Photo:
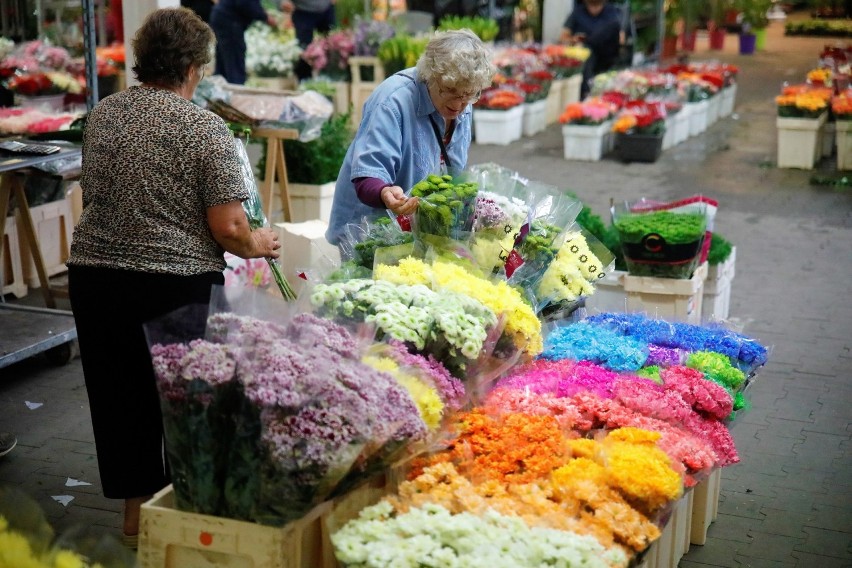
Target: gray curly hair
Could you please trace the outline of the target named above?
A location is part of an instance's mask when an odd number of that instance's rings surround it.
[[[440,78],[440,84],[446,87],[467,91],[478,91],[489,87],[496,72],[495,66],[491,63],[489,51],[480,39],[469,28],[435,33],[416,65],[418,77],[428,85],[435,85]]]

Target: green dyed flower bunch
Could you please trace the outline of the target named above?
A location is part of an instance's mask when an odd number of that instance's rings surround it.
[[[419,204],[414,216],[414,229],[417,234],[433,235],[462,241],[472,229],[475,213],[478,184],[471,182],[455,182],[451,175],[430,175],[412,188],[410,196],[419,198]]]
[[[644,213],[629,213],[617,215],[614,221],[614,225],[618,233],[628,270],[632,275],[668,278],[690,278],[698,262],[706,229],[706,219],[705,214],[679,213],[663,210]]]

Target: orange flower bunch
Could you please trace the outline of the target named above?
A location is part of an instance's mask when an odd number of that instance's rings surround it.
[[[621,114],[613,124],[612,131],[618,133],[626,133],[634,129],[637,125],[637,118],[632,114]]]
[[[783,94],[776,97],[776,103],[778,107],[778,115],[784,117],[803,117],[816,118],[828,107],[830,98],[826,98],[822,93],[818,93],[807,91],[797,94]]]
[[[515,90],[504,88],[498,88],[483,94],[476,106],[482,108],[493,110],[506,110],[518,106],[524,102],[524,95]]]
[[[417,477],[423,468],[439,463],[450,462],[456,465],[459,471],[472,479],[493,480],[504,483],[528,483],[548,476],[566,461],[568,454],[567,440],[555,418],[548,416],[533,416],[521,414],[510,414],[500,417],[490,416],[479,409],[456,416],[456,438],[450,441],[446,450],[413,462],[412,476]]]
[[[788,85],[782,89],[782,95],[788,95],[809,94],[824,99],[825,101],[829,101],[833,95],[833,89],[826,87],[807,84],[797,84],[795,85]]]
[[[568,104],[559,118],[560,123],[565,124],[572,124],[595,125],[600,124],[610,118],[614,111],[614,105],[600,99],[593,98],[582,102],[572,103]]]
[[[809,84],[826,86],[830,84],[832,77],[832,73],[830,69],[814,69],[809,71],[807,75],[807,81]]]
[[[837,118],[844,120],[852,119],[852,91],[846,90],[832,98],[831,107],[833,112]]]

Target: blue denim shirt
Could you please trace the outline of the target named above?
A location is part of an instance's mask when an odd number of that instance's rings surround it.
[[[441,172],[441,156],[440,147],[429,119],[431,114],[443,135],[444,122],[430,98],[426,84],[416,80],[416,68],[410,68],[388,78],[379,85],[365,103],[362,121],[353,141],[348,150],[336,184],[329,226],[325,236],[330,243],[338,245],[345,227],[349,223],[359,224],[365,217],[371,220],[387,214],[387,210],[370,207],[358,199],[352,180],[361,177],[373,177],[401,187],[407,192],[427,175]],[[471,139],[471,108],[469,104],[457,119],[454,133],[447,150],[451,165],[450,173],[456,175],[465,168]]]

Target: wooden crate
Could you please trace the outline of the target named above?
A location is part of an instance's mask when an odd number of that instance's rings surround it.
[[[349,57],[351,77],[350,93],[352,108],[351,120],[355,128],[359,126],[362,116],[364,103],[372,93],[385,78],[384,68],[380,60],[376,57],[359,56]],[[362,66],[367,67],[372,67],[373,71],[373,81],[362,81],[361,72]]]
[[[65,263],[70,255],[70,247],[73,230],[72,200],[67,198],[30,208],[31,215],[48,277],[63,273],[67,270]],[[24,280],[31,288],[39,288],[40,284],[27,240],[21,236],[19,231],[19,237]]]
[[[10,215],[6,219],[2,244],[2,266],[0,266],[0,277],[2,277],[0,295],[12,294],[18,298],[24,297],[28,290],[23,274],[20,243],[15,217]]]
[[[140,568],[183,568],[200,566],[222,568],[337,568],[338,564],[335,558],[330,538],[332,534],[350,520],[356,518],[363,508],[378,502],[388,491],[386,478],[380,476],[339,498],[320,504],[301,519],[279,528],[219,517],[176,510],[172,486],[163,489],[142,506],[140,524],[138,557]]]

